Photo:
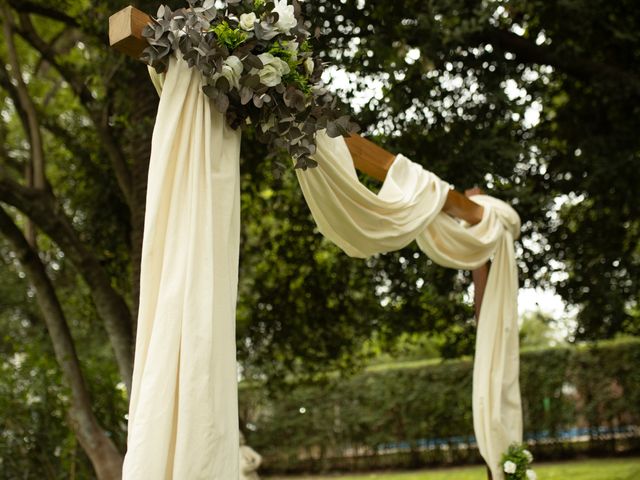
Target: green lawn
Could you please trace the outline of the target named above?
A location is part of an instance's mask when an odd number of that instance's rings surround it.
[[[534,465],[539,480],[640,480],[640,458],[591,460],[560,463]],[[288,480],[487,480],[485,470],[481,467],[471,467],[467,468],[458,468],[430,470],[402,473],[378,473],[343,476],[334,476],[284,477]],[[270,480],[278,480],[275,478],[270,476]]]

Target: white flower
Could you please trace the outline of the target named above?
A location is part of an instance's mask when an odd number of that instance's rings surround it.
[[[290,68],[288,64],[281,59],[273,56],[272,54],[264,53],[257,56],[263,64],[263,68],[257,73],[260,77],[261,83],[269,87],[273,87],[281,83],[282,77],[290,72]]]
[[[524,449],[522,453],[526,458],[528,463],[531,463],[533,460],[533,456],[529,450],[525,449]]]
[[[537,480],[537,474],[531,469],[527,469],[526,472],[527,480]]]
[[[506,461],[503,466],[504,470],[504,472],[508,474],[512,474],[516,472],[517,467],[515,463],[511,461]]]
[[[314,62],[312,58],[307,58],[304,63],[305,68],[309,76],[313,74],[315,66]]]
[[[236,56],[231,55],[224,62],[222,67],[222,71],[218,74],[214,75],[214,81],[221,76],[225,77],[229,82],[232,88],[239,89],[239,82],[241,75],[243,71],[243,65],[240,59]]]
[[[291,29],[295,27],[298,23],[294,13],[294,7],[287,4],[287,0],[274,0],[275,6],[273,12],[278,14],[278,20],[275,24],[275,27],[280,31],[286,34],[288,34]]]
[[[240,28],[246,31],[250,31],[254,30],[254,26],[256,21],[257,21],[257,17],[255,13],[251,12],[252,13],[245,13],[240,16],[240,22],[239,24]]]

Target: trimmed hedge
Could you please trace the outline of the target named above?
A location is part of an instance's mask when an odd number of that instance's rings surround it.
[[[250,442],[265,458],[265,471],[278,472],[404,468],[447,463],[468,463],[482,461],[474,445],[471,406],[472,363],[469,359],[439,362],[424,362],[377,367],[348,378],[336,378],[315,385],[299,385],[271,397],[260,387],[243,387],[240,391],[240,412]],[[525,352],[521,354],[521,381],[525,434],[538,458],[563,458],[583,453],[591,454],[640,449],[640,338],[619,341]]]

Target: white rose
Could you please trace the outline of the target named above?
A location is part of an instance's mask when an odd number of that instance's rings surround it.
[[[305,68],[309,76],[313,74],[315,66],[314,62],[312,58],[307,58],[304,63]]]
[[[525,449],[523,450],[523,454],[526,458],[529,464],[530,463],[533,461],[533,456],[529,450]]]
[[[236,56],[230,56],[223,62],[222,70],[219,75],[224,76],[229,82],[232,88],[239,89],[239,83],[240,77],[243,71],[243,65],[240,59]]]
[[[526,475],[528,480],[537,480],[537,474],[533,471],[535,470],[527,469],[526,471]]]
[[[288,64],[279,58],[275,57],[271,54],[267,53],[262,53],[258,57],[263,64],[263,68],[257,73],[260,77],[261,83],[269,87],[273,87],[281,83],[282,77],[290,72],[290,68]]]
[[[287,4],[287,0],[274,0],[275,6],[272,13],[278,13],[278,20],[275,24],[275,27],[280,31],[286,34],[288,34],[291,29],[295,27],[298,23],[294,13],[294,7]]]
[[[240,16],[240,22],[239,24],[240,28],[246,31],[250,31],[254,30],[254,26],[256,21],[257,21],[257,17],[255,13],[251,12],[252,13],[245,13]]]
[[[512,474],[516,472],[517,467],[515,463],[511,461],[506,461],[504,464],[503,469],[504,467],[504,472],[508,474]]]

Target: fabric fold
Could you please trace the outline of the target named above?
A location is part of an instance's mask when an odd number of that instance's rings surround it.
[[[240,133],[229,128],[202,91],[202,76],[181,59],[173,58],[165,78],[152,72],[153,83],[162,92],[152,144],[142,258],[140,303],[133,380],[128,419],[128,448],[123,467],[124,480],[171,479],[229,480],[238,478],[239,451],[237,397],[237,372],[235,354],[235,310],[237,290],[240,223],[239,157],[240,153]]]
[[[378,253],[397,250],[411,243],[439,213],[446,200],[449,185],[402,155],[398,155],[391,168],[391,173],[377,196],[358,181],[350,153],[343,139],[332,139],[321,131],[317,136],[317,150],[315,157],[319,164],[318,168],[296,171],[301,188],[320,232],[335,243],[350,256],[363,258]]]
[[[519,355],[517,313],[518,280],[514,252],[514,240],[520,233],[520,220],[515,210],[502,201],[486,195],[475,196],[473,200],[485,208],[480,224],[468,226],[441,212],[451,186],[401,154],[397,156],[378,194],[372,192],[358,181],[350,153],[343,138],[330,138],[324,132],[317,135],[317,168],[304,171],[297,170],[299,183],[320,232],[352,257],[363,257],[399,249],[416,240],[420,248],[435,262],[446,267],[460,269],[474,269],[493,259],[479,319],[474,366],[473,397],[474,430],[480,452],[491,469],[494,480],[503,480],[504,474],[500,466],[500,458],[510,444],[522,442],[522,418],[519,383]]]

